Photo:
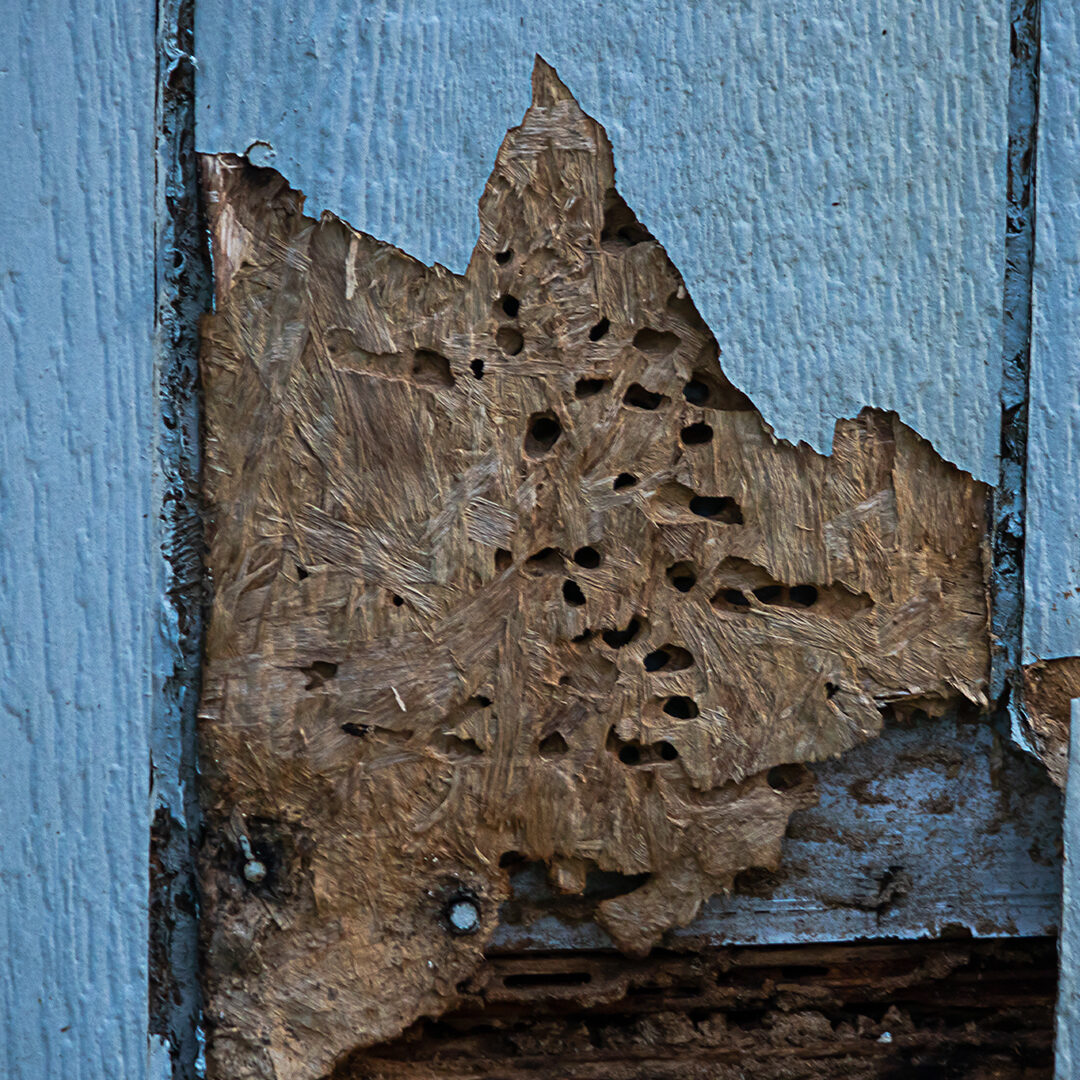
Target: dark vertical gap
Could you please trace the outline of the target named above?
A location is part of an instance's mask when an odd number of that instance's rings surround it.
[[[1012,0],[1010,10],[1011,32],[1011,62],[1008,105],[1007,186],[1003,312],[1003,371],[1001,397],[1000,475],[994,502],[993,545],[992,626],[994,638],[992,665],[992,697],[1007,718],[1013,737],[1023,734],[1022,634],[1024,606],[1024,557],[1032,284],[1036,214],[1036,155],[1039,87],[1039,0]]]
[[[198,971],[198,893],[195,856],[199,835],[195,730],[205,609],[208,598],[202,523],[198,496],[200,471],[198,350],[200,317],[211,305],[209,255],[199,197],[194,136],[194,0],[157,0],[157,24],[155,258],[155,387],[158,405],[156,494],[160,500],[160,558],[157,562],[162,605],[153,647],[154,701],[150,784],[153,817],[150,840],[149,1033],[163,1040],[171,1056],[173,1080],[192,1080],[199,1075],[202,1041]]]

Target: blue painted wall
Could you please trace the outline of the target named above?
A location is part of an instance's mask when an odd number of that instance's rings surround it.
[[[151,717],[150,641],[157,602],[151,556],[157,512],[152,493],[153,416],[154,6],[139,0],[45,0],[5,6],[0,48],[0,190],[0,675],[0,1075],[9,1080],[138,1080],[146,1075],[149,725]]]
[[[1026,660],[1080,655],[1080,7],[1072,0],[1044,0],[1041,10],[1042,42],[1037,169],[1037,188],[1030,390],[1024,650]]]
[[[251,151],[309,195],[309,211],[327,209],[424,260],[463,270],[477,234],[476,206],[502,136],[527,108],[533,54],[541,53],[613,139],[621,193],[673,257],[723,349],[725,369],[782,436],[829,450],[835,418],[854,415],[867,404],[896,409],[947,457],[991,484],[997,480],[1007,87],[1009,62],[1008,4],[1002,0],[795,0],[607,0],[526,4],[509,0],[381,0],[270,0],[238,12],[229,0],[200,0],[198,11],[198,145],[203,151]]]

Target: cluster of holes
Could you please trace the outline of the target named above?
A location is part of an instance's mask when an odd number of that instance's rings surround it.
[[[613,753],[622,764],[632,767],[674,761],[680,756],[677,749],[669,740],[661,740],[648,744],[635,740],[625,740],[619,737],[614,727],[610,727],[606,745],[609,752]]]

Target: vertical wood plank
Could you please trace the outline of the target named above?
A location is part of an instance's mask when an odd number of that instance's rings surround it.
[[[1042,9],[1033,314],[1030,383],[1024,638],[1025,662],[1080,654],[1080,8],[1069,0],[1045,0]]]
[[[6,135],[0,163],[0,247],[4,261],[0,284],[0,515],[0,822],[0,1073],[8,1080],[139,1080],[147,1071],[146,996],[150,654],[153,617],[153,292],[154,8],[142,0],[45,0],[36,4],[8,5],[0,49],[0,128]]]
[[[1070,766],[1066,789],[1064,832],[1065,857],[1063,867],[1062,921],[1060,933],[1059,954],[1060,959],[1055,1049],[1055,1075],[1058,1080],[1074,1080],[1080,1071],[1080,768],[1075,763],[1080,762],[1080,699],[1073,699],[1071,706]]]

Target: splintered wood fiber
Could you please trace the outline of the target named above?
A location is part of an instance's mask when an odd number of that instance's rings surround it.
[[[596,916],[621,951],[641,956],[748,867],[776,867],[789,815],[814,799],[812,774],[803,767],[877,735],[884,705],[939,710],[962,699],[983,704],[987,678],[986,491],[892,415],[869,410],[838,425],[830,457],[776,440],[748,399],[723,376],[717,339],[699,316],[676,268],[616,192],[611,144],[545,63],[536,64],[533,105],[504,141],[480,204],[480,239],[464,276],[425,265],[328,215],[312,221],[280,175],[226,155],[202,160],[216,265],[216,312],[205,321],[206,476],[214,598],[201,711],[201,755],[207,828],[202,864],[211,1076],[289,1080],[323,1076],[345,1052],[392,1037],[418,1017],[442,1014],[480,963],[507,891],[506,855],[546,861],[555,888],[580,893],[591,870],[642,876],[640,887],[600,903]]]

